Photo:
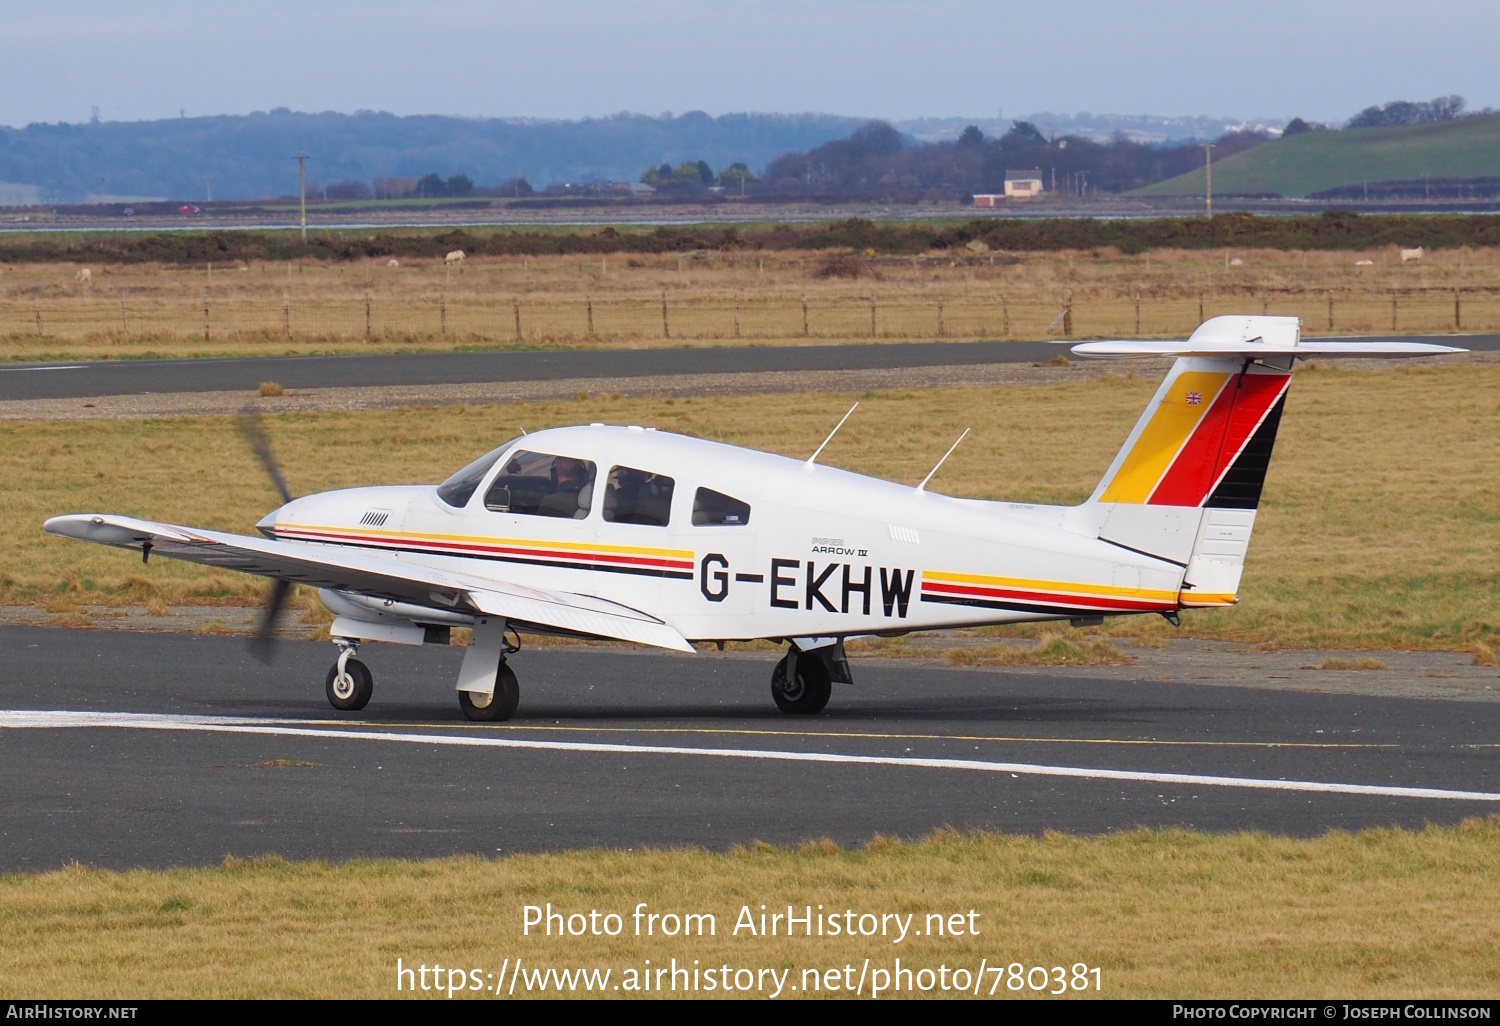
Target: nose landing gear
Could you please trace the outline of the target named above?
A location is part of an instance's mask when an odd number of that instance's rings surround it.
[[[361,711],[369,702],[373,692],[373,675],[364,663],[352,657],[359,646],[344,639],[334,639],[340,650],[337,661],[328,672],[325,684],[327,697],[331,705],[339,711]]]

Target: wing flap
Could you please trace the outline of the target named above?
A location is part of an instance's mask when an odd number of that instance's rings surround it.
[[[695,651],[675,628],[638,610],[592,596],[526,587],[390,559],[341,546],[264,539],[103,514],[80,514],[50,518],[43,526],[49,534],[137,550],[149,543],[154,554],[320,588],[331,588],[425,605],[464,606],[522,624],[688,652]]]

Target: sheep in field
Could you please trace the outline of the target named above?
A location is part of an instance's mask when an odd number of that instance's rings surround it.
[[[78,284],[91,284],[92,280],[92,276],[91,269],[87,268],[81,268],[76,272],[75,279]]]
[[[450,252],[445,256],[444,261],[446,265],[452,265],[461,263],[465,257],[463,250],[455,250]]]
[[[1402,248],[1399,252],[1400,260],[1403,265],[1412,261],[1420,261],[1425,255],[1425,247],[1418,247],[1416,248]]]
[[[394,258],[388,260],[387,266],[392,268],[396,268],[400,266],[400,264],[398,260]]]

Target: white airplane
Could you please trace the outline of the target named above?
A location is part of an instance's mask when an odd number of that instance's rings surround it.
[[[1078,356],[1176,357],[1164,381],[1088,501],[1069,507],[953,498],[915,487],[851,473],[805,461],[639,427],[579,426],[540,431],[497,447],[437,485],[364,487],[291,498],[262,434],[250,438],[286,501],[256,525],[263,539],[106,514],[61,515],[44,523],[52,534],[261,575],[276,581],[261,629],[267,642],[293,582],[319,588],[339,654],[326,679],[327,699],[339,710],[361,710],[372,695],[372,673],[353,655],[363,641],[447,644],[453,627],[473,628],[456,683],[462,712],[471,720],[506,720],[516,710],[520,688],[507,660],[523,632],[618,640],[692,653],[694,643],[765,639],[789,643],[771,678],[773,700],[787,714],[821,712],[835,682],[852,683],[843,643],[849,637],[1045,620],[1095,624],[1112,615],[1156,613],[1177,624],[1181,610],[1233,605],[1294,361],[1306,357],[1430,355],[1464,350],[1424,343],[1302,341],[1297,318],[1228,315],[1207,320],[1186,342],[1126,341],[1075,344]]]

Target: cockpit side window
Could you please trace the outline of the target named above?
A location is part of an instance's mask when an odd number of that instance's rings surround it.
[[[610,522],[657,526],[668,526],[671,502],[675,483],[673,478],[634,468],[614,466],[609,473],[603,504],[603,518]]]
[[[452,507],[461,509],[466,506],[488,472],[510,446],[514,444],[512,440],[468,464],[444,481],[437,489],[437,495],[443,502]]]
[[[485,506],[489,511],[583,520],[591,508],[597,465],[590,460],[519,450],[512,453],[486,493]]]
[[[748,524],[750,517],[750,508],[749,504],[719,492],[706,488],[698,488],[695,495],[692,514],[692,525],[697,526],[740,526]]]

